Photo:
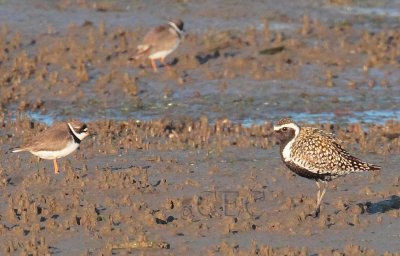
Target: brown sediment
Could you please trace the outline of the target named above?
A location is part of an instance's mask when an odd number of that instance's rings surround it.
[[[350,175],[336,181],[329,190],[320,218],[316,219],[309,217],[315,203],[315,183],[295,177],[281,165],[270,123],[260,126],[245,127],[225,119],[210,125],[204,116],[202,119],[162,120],[148,122],[122,121],[99,121],[87,123],[89,127],[96,135],[82,142],[81,150],[61,161],[61,176],[54,176],[51,171],[52,166],[50,162],[31,163],[29,155],[8,155],[0,161],[3,180],[2,226],[3,244],[2,250],[19,252],[33,250],[54,252],[55,248],[67,252],[67,246],[74,246],[79,250],[86,250],[79,244],[79,239],[91,239],[91,247],[98,252],[113,249],[143,251],[167,248],[172,253],[182,251],[203,250],[193,242],[200,236],[207,240],[208,248],[203,252],[236,253],[245,254],[255,250],[259,252],[269,250],[272,256],[285,252],[303,255],[308,252],[324,252],[329,248],[343,252],[358,250],[368,255],[373,250],[383,251],[366,243],[359,247],[346,244],[346,236],[375,238],[372,232],[399,216],[397,212],[400,205],[396,188],[399,178],[396,171],[396,157],[400,150],[397,138],[389,140],[387,132],[400,125],[394,122],[372,126],[366,131],[359,128],[357,124],[340,127],[335,127],[323,124],[316,126],[336,134],[346,147],[374,163],[383,165],[383,172]],[[46,126],[22,117],[16,121],[4,120],[2,134],[9,134],[8,140],[3,136],[2,149],[18,144],[22,138]],[[317,236],[332,236],[333,232],[339,236],[334,240],[344,242],[340,248],[333,241],[323,245],[311,243],[305,246],[295,241],[306,241]],[[146,243],[139,243],[141,238],[135,235],[143,231],[148,233]],[[277,247],[270,244],[279,237],[285,237],[284,242]],[[393,246],[388,239],[385,246]],[[160,247],[164,243],[171,247]],[[387,150],[382,151],[383,144]]]
[[[0,250],[2,254],[106,254],[187,255],[191,254],[250,255],[369,255],[398,253],[399,185],[400,122],[396,120],[376,123],[303,123],[334,133],[348,150],[363,159],[383,167],[382,171],[350,175],[333,182],[328,190],[319,220],[308,216],[315,204],[316,184],[293,175],[281,162],[271,125],[279,113],[334,113],[337,118],[350,116],[357,111],[397,109],[400,32],[392,27],[399,22],[392,19],[374,21],[361,15],[347,16],[339,23],[335,14],[317,15],[302,5],[303,1],[293,8],[283,7],[276,1],[265,10],[264,3],[249,2],[247,8],[208,0],[202,4],[180,1],[173,5],[160,4],[164,8],[180,15],[188,26],[188,34],[179,49],[168,57],[169,67],[161,67],[158,74],[152,72],[148,59],[129,61],[146,30],[156,22],[147,17],[160,18],[153,6],[125,1],[35,1],[33,6],[19,5],[16,20],[10,19],[0,27],[0,128]],[[40,161],[28,154],[10,154],[9,150],[45,128],[44,124],[26,117],[29,112],[65,119],[81,117],[89,118],[88,126],[93,135],[82,142],[80,150],[59,161],[61,175],[53,175],[51,161]],[[44,26],[37,19],[20,24],[20,12],[32,12],[50,19]],[[327,8],[333,11],[354,1],[327,1]],[[257,125],[246,125],[239,120],[264,120]],[[287,25],[290,29],[272,29],[275,23]],[[16,7],[7,1],[1,6],[6,10]],[[137,121],[138,116],[151,117],[151,121]],[[72,22],[69,15],[77,14],[82,15]],[[377,27],[370,30],[364,25],[370,22]]]
[[[0,45],[3,50],[0,57],[2,64],[0,68],[2,85],[0,91],[2,98],[2,104],[17,105],[21,111],[38,111],[45,112],[54,108],[54,101],[66,103],[70,97],[75,98],[77,110],[97,99],[99,94],[109,98],[106,108],[118,108],[122,104],[127,108],[137,109],[141,106],[130,106],[131,96],[138,96],[147,102],[150,96],[145,93],[149,83],[173,84],[177,95],[184,88],[179,85],[194,84],[198,78],[207,80],[222,79],[232,80],[234,85],[243,77],[254,81],[275,80],[311,79],[308,89],[316,86],[331,87],[334,92],[340,95],[343,88],[367,90],[375,84],[385,87],[395,86],[395,78],[392,72],[398,64],[398,30],[386,29],[376,32],[358,29],[349,22],[327,24],[317,18],[306,15],[285,22],[294,25],[301,23],[301,28],[293,31],[264,31],[251,26],[240,29],[215,29],[202,32],[194,31],[190,33],[179,50],[179,60],[175,59],[176,55],[168,60],[174,64],[161,75],[156,76],[150,71],[147,60],[134,62],[128,61],[145,30],[134,26],[119,26],[111,28],[105,20],[95,22],[88,19],[79,24],[71,24],[40,36],[20,32],[12,27],[6,25],[2,27]],[[377,77],[368,73],[371,68],[390,68],[386,75]],[[111,5],[100,10],[115,11],[121,8],[120,4]],[[258,54],[266,49],[275,49],[274,54]],[[356,70],[362,67],[368,74],[360,75]],[[277,98],[270,98],[270,104],[278,102]],[[157,88],[152,87],[156,94],[164,88]],[[36,98],[41,98],[42,104],[36,105]],[[332,110],[332,105],[327,104],[326,111]],[[71,8],[69,3],[61,8]],[[87,8],[99,11],[98,6],[96,7]],[[268,22],[262,19],[263,25],[267,26]],[[348,69],[352,69],[353,75],[349,74]],[[315,68],[316,72],[308,71]]]

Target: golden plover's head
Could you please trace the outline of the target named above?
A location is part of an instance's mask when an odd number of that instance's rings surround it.
[[[289,118],[281,118],[274,126],[274,131],[277,138],[278,138],[280,142],[285,144],[295,138],[298,134],[300,130],[300,128],[294,121]]]

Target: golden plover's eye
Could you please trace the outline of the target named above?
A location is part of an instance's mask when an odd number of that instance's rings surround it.
[[[282,130],[283,131],[287,131],[287,127],[283,127]]]

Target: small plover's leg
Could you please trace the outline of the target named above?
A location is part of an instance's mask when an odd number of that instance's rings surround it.
[[[54,172],[55,174],[59,174],[59,170],[58,165],[56,159],[53,159],[54,168]]]
[[[151,64],[154,71],[157,72],[158,72],[156,61],[155,59],[150,59]]]

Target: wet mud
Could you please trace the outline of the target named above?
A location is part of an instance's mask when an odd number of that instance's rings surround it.
[[[8,148],[21,142],[23,137],[43,129],[45,125],[22,118],[15,121],[2,121],[2,158],[0,163],[1,175],[1,220],[2,252],[6,253],[115,254],[130,252],[154,255],[218,254],[305,255],[317,253],[338,255],[345,254],[370,255],[387,252],[398,252],[398,238],[400,198],[398,192],[400,181],[398,162],[400,147],[399,129],[400,123],[396,122],[371,126],[365,131],[359,123],[342,127],[324,124],[315,126],[330,132],[334,132],[347,148],[363,158],[383,166],[382,172],[353,174],[332,182],[322,207],[322,215],[316,219],[308,216],[315,204],[316,188],[315,183],[295,176],[281,164],[271,122],[258,126],[247,127],[224,120],[211,125],[205,116],[199,120],[184,119],[177,121],[166,120],[146,122],[124,121],[98,121],[89,123],[89,128],[95,134],[83,141],[79,152],[60,160],[61,175],[53,175],[51,161],[39,161],[31,155],[6,153]]]
[[[123,255],[128,254],[159,255],[397,255],[400,251],[399,235],[400,225],[399,163],[400,143],[400,89],[399,85],[400,43],[398,1],[365,1],[281,1],[249,2],[245,8],[227,1],[47,1],[14,2],[5,0],[0,3],[0,254],[23,255]],[[349,151],[369,162],[382,166],[382,172],[352,174],[332,182],[322,205],[321,216],[317,219],[307,216],[314,208],[317,189],[314,182],[295,176],[282,165],[278,152],[279,148],[273,134],[273,122],[283,116],[291,116],[303,125],[314,126],[335,134]],[[78,151],[59,161],[61,174],[54,176],[51,161],[40,161],[28,153],[12,154],[10,150],[54,122],[78,117],[86,122],[93,135],[83,141]],[[160,67],[160,72],[154,74],[147,60],[129,61],[146,30],[170,17],[180,17],[185,21],[186,37],[179,49],[168,57],[169,67]]]

